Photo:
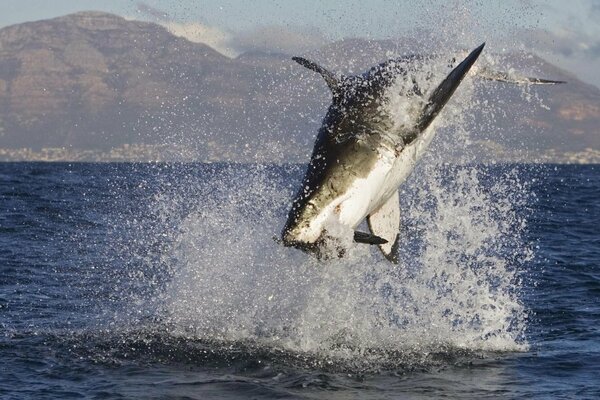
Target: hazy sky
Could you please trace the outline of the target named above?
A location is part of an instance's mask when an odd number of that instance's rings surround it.
[[[548,60],[574,73],[583,79],[600,87],[600,0],[507,0],[503,1],[461,0],[396,1],[386,0],[353,1],[341,0],[289,0],[285,1],[201,0],[1,0],[0,26],[53,17],[83,10],[102,10],[133,18],[151,20],[169,26],[171,30],[197,41],[203,41],[232,56],[240,49],[248,48],[248,44],[299,49],[346,37],[395,38],[408,31],[434,31],[441,37],[468,46],[486,40],[489,48],[521,48],[534,50]]]

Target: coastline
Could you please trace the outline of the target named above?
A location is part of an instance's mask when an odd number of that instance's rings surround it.
[[[63,147],[43,148],[36,150],[29,148],[0,148],[0,162],[72,162],[109,163],[114,162],[137,163],[160,163],[164,162],[205,163],[277,164],[298,163],[304,163],[303,154],[291,154],[284,160],[273,159],[267,155],[253,156],[249,154],[232,154],[226,150],[201,155],[188,147],[180,146],[164,145],[126,144],[121,146],[106,150],[94,149],[79,149]],[[475,156],[475,163],[491,164],[502,163],[549,164],[600,164],[600,150],[589,148],[582,151],[561,151],[554,149],[537,152],[521,153],[508,150],[487,152],[478,152],[479,156]],[[483,160],[481,154],[488,154]]]

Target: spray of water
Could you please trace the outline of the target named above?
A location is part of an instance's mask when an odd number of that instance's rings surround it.
[[[508,171],[501,176],[489,176],[485,168],[463,163],[443,164],[446,149],[466,146],[474,84],[468,78],[433,128],[439,131],[437,140],[401,190],[402,219],[403,223],[399,265],[391,265],[373,248],[347,240],[348,252],[344,258],[320,261],[298,250],[282,247],[271,238],[279,233],[299,175],[298,170],[292,179],[277,179],[264,167],[243,168],[231,166],[222,170],[218,177],[197,190],[206,195],[197,210],[184,220],[174,246],[175,267],[164,298],[164,314],[170,325],[171,334],[223,343],[246,343],[329,359],[375,363],[389,362],[390,358],[423,357],[427,354],[460,350],[477,351],[518,351],[528,348],[524,335],[526,312],[519,299],[518,265],[531,254],[521,238],[525,223],[515,212],[526,200],[526,191],[515,173]],[[424,97],[447,72],[447,60],[442,57],[428,68],[412,71],[424,89]],[[405,117],[406,99],[391,96],[389,105],[401,122]],[[338,226],[340,238],[351,238],[349,228]],[[208,192],[207,187],[219,188]]]
[[[278,235],[303,168],[258,166],[227,166],[197,187],[189,188],[182,198],[202,196],[196,208],[181,222],[168,257],[172,268],[169,281],[160,300],[160,317],[171,336],[230,346],[250,346],[255,349],[272,349],[338,362],[384,365],[395,360],[408,364],[431,354],[464,351],[518,351],[527,349],[525,334],[527,314],[520,300],[519,266],[532,255],[522,236],[526,224],[516,211],[528,201],[527,187],[510,168],[500,175],[491,175],[485,167],[472,164],[474,157],[468,152],[475,113],[485,114],[491,125],[496,111],[492,103],[475,99],[476,83],[468,76],[431,128],[438,135],[408,181],[401,188],[402,235],[399,266],[388,263],[376,249],[350,241],[352,232],[344,226],[332,227],[348,249],[344,258],[320,261],[296,249],[281,247],[272,237]],[[447,38],[431,51],[437,57],[420,60],[409,73],[422,89],[423,101],[450,70],[449,60],[461,52],[448,50],[455,38]],[[387,104],[398,125],[411,123],[411,105],[401,95],[403,82],[395,83]],[[469,13],[458,12],[450,20],[453,30],[461,20],[474,20]],[[168,215],[168,197],[160,199],[158,208]],[[461,35],[462,42],[478,45],[482,40]],[[496,62],[488,56],[480,62]]]

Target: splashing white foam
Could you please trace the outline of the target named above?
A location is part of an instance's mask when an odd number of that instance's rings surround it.
[[[512,231],[517,220],[511,217],[512,205],[507,197],[491,202],[490,195],[481,190],[476,169],[459,169],[450,184],[444,183],[444,169],[432,167],[422,169],[418,182],[419,189],[407,196],[403,202],[405,219],[414,232],[405,233],[416,238],[401,245],[402,263],[396,267],[383,259],[376,250],[360,244],[353,245],[345,258],[321,262],[300,251],[279,246],[272,238],[283,222],[282,213],[290,200],[287,191],[270,182],[262,172],[246,175],[249,181],[237,181],[230,170],[216,184],[231,184],[221,195],[205,199],[202,209],[187,217],[177,242],[176,255],[177,267],[169,287],[165,306],[174,332],[208,340],[231,341],[250,340],[292,351],[343,357],[357,357],[370,350],[390,351],[431,352],[446,348],[511,351],[524,349],[527,345],[521,341],[525,314],[515,287],[516,272],[502,253],[504,245],[516,245]],[[499,184],[492,195],[502,195],[509,185]]]
[[[174,251],[175,266],[165,299],[164,308],[173,333],[220,341],[253,341],[291,351],[346,358],[363,357],[368,351],[426,353],[451,349],[517,351],[528,348],[524,338],[526,312],[519,299],[518,264],[531,255],[521,237],[524,222],[515,211],[525,200],[527,191],[513,172],[490,178],[483,169],[466,165],[449,166],[435,161],[454,147],[463,147],[468,141],[467,123],[473,92],[473,81],[466,79],[432,129],[443,130],[443,134],[401,190],[404,241],[400,245],[400,265],[391,265],[375,248],[351,243],[345,258],[320,261],[298,250],[282,247],[273,240],[283,223],[292,193],[288,186],[276,180],[262,166],[223,168],[218,178],[192,190],[204,195],[201,206],[183,222]],[[447,60],[441,57],[438,64],[424,70],[416,78],[427,94],[448,72]],[[393,97],[390,103],[401,119],[407,104]]]

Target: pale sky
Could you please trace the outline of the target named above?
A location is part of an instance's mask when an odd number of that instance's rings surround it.
[[[126,17],[159,22],[197,41],[203,41],[225,53],[235,54],[236,50],[245,47],[240,43],[248,40],[277,42],[277,46],[284,46],[286,41],[290,41],[290,46],[304,46],[347,37],[392,38],[401,36],[407,32],[434,30],[439,36],[462,42],[461,45],[471,46],[485,40],[491,49],[520,48],[535,51],[549,61],[600,87],[600,0],[508,0],[502,1],[458,0],[397,1],[385,0],[301,0],[272,1],[262,0],[144,0],[0,0],[0,27],[28,21],[50,18],[78,11],[89,10],[107,11]]]

